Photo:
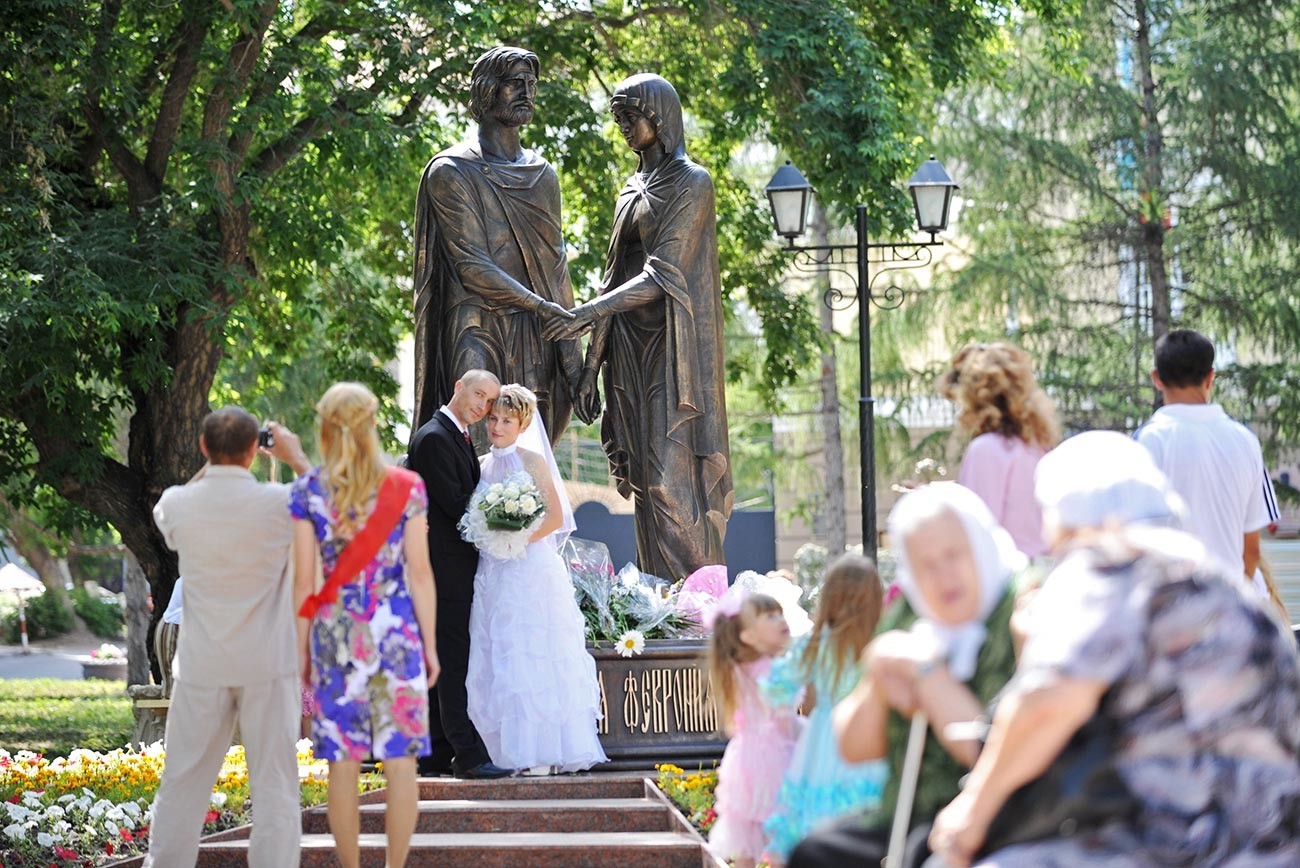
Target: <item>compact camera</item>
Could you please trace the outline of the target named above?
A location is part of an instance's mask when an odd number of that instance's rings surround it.
[[[270,449],[274,446],[274,438],[269,428],[264,426],[258,431],[258,447]]]

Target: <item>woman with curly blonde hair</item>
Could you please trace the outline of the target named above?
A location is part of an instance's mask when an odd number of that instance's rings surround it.
[[[1046,545],[1042,538],[1040,512],[1033,495],[1034,472],[1040,458],[1058,442],[1061,433],[1054,406],[1036,382],[1030,355],[1012,344],[1000,343],[967,345],[953,359],[951,368],[939,381],[939,394],[959,404],[958,427],[972,437],[963,458],[957,481],[979,494],[1022,552],[1031,557],[1046,553]]]

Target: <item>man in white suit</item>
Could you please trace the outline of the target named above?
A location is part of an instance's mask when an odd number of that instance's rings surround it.
[[[295,743],[300,715],[292,579],[288,566],[293,530],[288,508],[289,486],[258,482],[248,470],[258,452],[258,421],[239,407],[227,407],[211,413],[203,422],[200,446],[209,463],[189,484],[166,489],[155,507],[154,518],[168,545],[178,552],[180,573],[185,576],[184,627],[180,634],[166,735],[166,760],[154,807],[149,851],[144,868],[182,868],[195,865],[204,816],[236,723],[240,726],[248,763],[254,825],[248,853],[250,868],[293,868],[298,865],[301,827]],[[310,467],[296,434],[272,422],[273,445],[270,454],[289,463],[299,475]]]

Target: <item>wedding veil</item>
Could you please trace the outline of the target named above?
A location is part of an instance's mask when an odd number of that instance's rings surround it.
[[[562,549],[569,536],[576,528],[572,506],[554,456],[547,430],[540,414],[536,414],[532,423],[520,434],[516,446],[544,456],[556,494],[561,506],[563,521],[561,527],[545,539],[553,543],[557,551]]]

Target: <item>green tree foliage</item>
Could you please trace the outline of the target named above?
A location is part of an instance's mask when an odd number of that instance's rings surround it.
[[[946,154],[960,155],[967,198],[959,220],[970,258],[881,324],[895,352],[881,364],[903,372],[892,385],[898,394],[927,394],[935,368],[907,371],[908,354],[941,329],[947,347],[1009,335],[1033,353],[1069,427],[1131,428],[1151,413],[1152,340],[1171,326],[1200,328],[1225,346],[1219,389],[1231,410],[1262,425],[1274,444],[1295,440],[1300,421],[1294,349],[1300,339],[1300,212],[1293,206],[1300,171],[1300,9],[1294,3],[1163,0],[1087,1],[1077,25],[1075,53],[1065,64],[1039,21],[1029,18],[1015,38],[1017,49],[997,87],[971,86],[953,100],[941,144]]]
[[[617,187],[635,164],[613,135],[605,105],[615,81],[635,71],[657,70],[678,85],[691,119],[691,151],[717,178],[724,281],[731,301],[755,312],[763,340],[756,379],[769,401],[814,350],[818,332],[805,302],[782,293],[763,204],[734,160],[742,143],[765,136],[798,158],[834,207],[868,200],[879,221],[902,220],[902,203],[882,195],[916,163],[938,90],[960,80],[990,49],[1009,12],[997,3],[912,0],[794,4],[763,0],[693,0],[672,4],[503,2],[202,0],[13,0],[0,34],[0,347],[0,478],[10,497],[43,491],[111,523],[138,558],[162,607],[177,569],[149,514],[161,491],[196,471],[198,425],[213,400],[239,399],[263,414],[306,422],[305,404],[332,378],[362,378],[382,396],[393,419],[395,383],[385,368],[408,326],[409,218],[419,169],[430,155],[465,134],[464,94],[471,62],[485,47],[503,42],[527,45],[543,57],[545,87],[527,138],[560,168],[577,285],[588,290],[602,260]],[[1067,3],[1031,0],[1029,7],[1049,13]]]

